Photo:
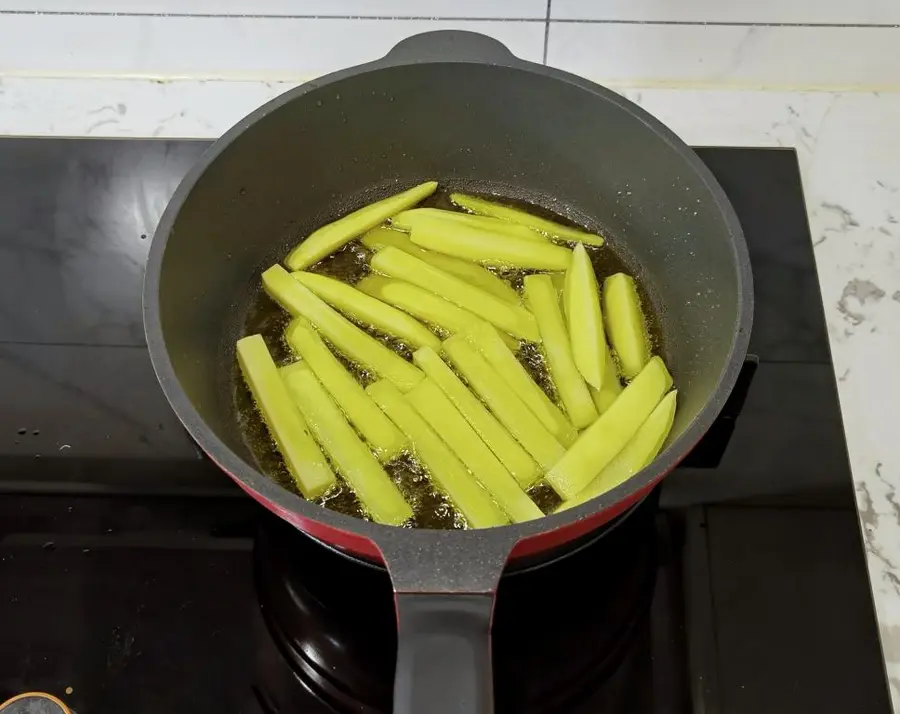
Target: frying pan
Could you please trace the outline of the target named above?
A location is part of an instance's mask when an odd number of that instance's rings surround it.
[[[331,74],[293,89],[245,117],[212,146],[181,183],[163,215],[152,242],[144,285],[144,322],[149,350],[161,387],[181,421],[200,447],[251,496],[281,517],[325,543],[386,566],[393,580],[398,623],[398,646],[394,706],[396,714],[487,714],[493,710],[490,634],[494,592],[506,561],[548,553],[604,525],[644,497],[689,451],[711,425],[732,389],[746,352],[752,316],[752,281],[746,245],[737,218],[719,185],[691,149],[649,114],[611,91],[576,76],[520,60],[494,39],[467,32],[432,32],[405,39],[380,60]],[[610,237],[610,246],[638,273],[661,320],[665,358],[679,390],[679,407],[668,445],[652,464],[612,491],[567,512],[522,524],[468,531],[413,530],[383,526],[324,509],[279,486],[259,470],[240,432],[233,397],[234,343],[259,286],[259,274],[316,227],[370,201],[431,178],[457,190],[502,194],[551,209]]]

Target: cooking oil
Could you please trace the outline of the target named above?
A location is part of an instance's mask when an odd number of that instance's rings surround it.
[[[426,471],[411,453],[405,453],[385,466],[385,470],[398,486],[415,513],[408,527],[439,529],[464,529],[466,522],[444,496],[433,488]],[[235,408],[241,432],[261,471],[286,489],[299,493],[255,406],[236,364],[232,372]],[[241,334],[261,334],[279,367],[295,359],[284,339],[284,331],[291,318],[260,289],[253,299]],[[619,272],[625,272],[635,276],[642,301],[653,351],[664,354],[660,321],[642,281],[615,250],[616,240],[604,235],[608,242],[603,247],[585,246],[600,284],[606,276]],[[370,252],[356,240],[312,267],[313,271],[354,285],[369,273]],[[557,405],[561,406],[540,345],[522,342],[516,355],[535,381]],[[338,484],[317,501],[323,506],[347,515],[368,519],[364,508],[345,481],[339,478]],[[544,513],[550,513],[561,501],[548,485],[540,482],[529,490],[529,495]],[[560,215],[523,201],[500,199],[503,203],[565,225],[577,225]],[[399,340],[358,323],[360,327],[407,360],[411,360],[412,348]],[[491,272],[508,281],[521,295],[523,279],[528,271],[511,268],[491,268]],[[420,205],[448,210],[460,210],[449,200],[450,190],[440,189]],[[344,366],[365,386],[375,381],[376,376],[332,350]],[[491,200],[498,200],[496,196],[485,196]],[[447,337],[436,330],[438,337]]]

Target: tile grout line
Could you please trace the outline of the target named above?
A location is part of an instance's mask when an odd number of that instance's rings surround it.
[[[545,23],[544,32],[542,61],[545,66],[547,63],[549,39],[551,11],[552,0],[547,0],[547,5]]]
[[[24,16],[101,17],[159,18],[236,19],[341,20],[362,20],[395,21],[409,20],[420,21],[443,21],[447,20],[497,22],[546,22],[546,17],[462,16],[406,15],[350,15],[304,14],[254,13],[170,13],[127,11],[118,12],[100,11],[77,12],[56,10],[41,11],[31,10],[0,10],[0,15]]]
[[[751,22],[747,21],[659,20],[613,19],[591,19],[553,18],[552,23],[570,24],[646,25],[651,26],[699,26],[722,27],[797,28],[884,29],[895,29],[900,28],[900,24],[894,23],[835,23],[813,22]]]
[[[503,22],[545,23],[547,31],[551,23],[596,25],[601,24],[620,25],[737,27],[886,29],[900,29],[899,23],[834,23],[812,22],[759,22],[739,21],[665,20],[562,18],[550,18],[549,3],[546,17],[489,17],[467,16],[367,15],[345,15],[254,13],[238,14],[204,13],[103,12],[90,12],[19,10],[0,10],[0,16],[42,16],[87,18],[91,17],[168,18],[221,19],[239,19],[322,20],[427,21]]]

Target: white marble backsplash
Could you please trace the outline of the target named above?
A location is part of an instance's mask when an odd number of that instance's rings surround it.
[[[709,0],[551,0],[383,0],[306,0],[258,0],[251,6],[231,0],[0,0],[0,133],[18,135],[216,137],[251,110],[306,78],[382,55],[401,37],[434,28],[465,28],[496,36],[521,57],[556,65],[613,86],[665,122],[692,145],[793,146],[798,152],[877,614],[895,711],[900,714],[900,396],[900,200],[900,6],[896,0],[761,0],[755,4]]]
[[[400,38],[435,29],[464,29],[494,36],[522,58],[554,65],[615,87],[640,86],[809,90],[813,89],[891,91],[900,89],[900,31],[892,25],[839,25],[657,22],[629,19],[599,22],[546,19],[531,2],[520,5],[514,18],[484,17],[490,2],[480,12],[464,7],[472,15],[430,16],[285,16],[285,3],[268,0],[273,14],[260,13],[247,16],[143,13],[131,9],[123,13],[3,12],[0,0],[0,77],[76,77],[148,79],[202,79],[299,82],[385,54]],[[25,5],[70,7],[79,3],[44,0]],[[95,0],[84,5],[110,7],[113,0]],[[900,21],[899,11],[882,13],[893,22]],[[496,11],[504,10],[508,3],[498,3]]]

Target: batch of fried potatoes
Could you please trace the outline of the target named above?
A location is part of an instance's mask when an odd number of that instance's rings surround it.
[[[654,459],[671,429],[677,405],[672,379],[661,358],[653,354],[635,280],[622,272],[606,276],[600,287],[589,253],[603,246],[603,238],[492,200],[456,193],[449,195],[457,210],[415,207],[438,189],[433,180],[366,206],[310,233],[283,261],[262,273],[262,287],[292,318],[283,337],[296,361],[278,367],[261,334],[246,335],[235,346],[241,374],[298,490],[311,501],[325,496],[341,481],[355,493],[367,518],[382,524],[405,525],[413,518],[413,508],[385,466],[402,454],[411,455],[425,471],[432,487],[454,506],[466,528],[482,528],[527,521],[545,515],[528,493],[539,483],[549,485],[562,501],[556,511],[576,506],[619,485]],[[368,275],[354,285],[314,271],[316,263],[358,239],[371,253]],[[545,392],[520,359],[523,342],[539,344],[554,388]],[[520,293],[503,275],[512,269],[526,272]],[[410,347],[411,361],[378,337],[388,336]],[[344,363],[373,378],[363,383]]]

